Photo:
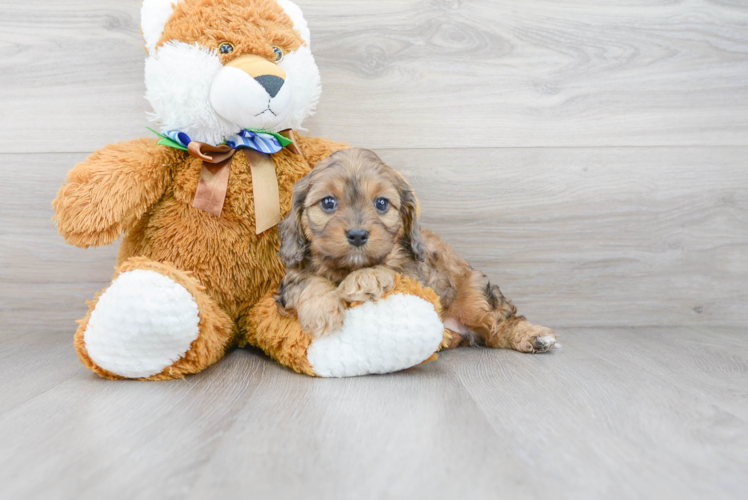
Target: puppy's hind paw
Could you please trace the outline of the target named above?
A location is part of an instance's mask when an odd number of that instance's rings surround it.
[[[521,352],[532,353],[544,353],[553,349],[557,344],[558,335],[552,330],[548,328],[531,324],[527,322],[522,322],[515,327],[513,334],[514,334],[511,344],[514,349]]]
[[[556,338],[552,336],[547,336],[543,337],[533,336],[533,342],[534,352],[541,353],[546,352],[560,345],[556,343]]]

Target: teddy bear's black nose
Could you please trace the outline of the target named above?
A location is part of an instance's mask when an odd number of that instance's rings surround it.
[[[270,96],[272,99],[276,96],[284,84],[285,80],[277,76],[271,75],[263,75],[255,78],[256,81],[262,85],[262,86]]]

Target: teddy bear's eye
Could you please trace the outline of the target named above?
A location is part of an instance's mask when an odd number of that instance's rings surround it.
[[[219,48],[219,52],[222,54],[228,54],[232,53],[235,49],[234,45],[232,43],[228,42],[224,42],[220,44]]]
[[[284,53],[282,49],[281,48],[277,46],[273,46],[272,48],[274,52],[275,56],[275,62],[277,63],[281,62],[284,57]]]

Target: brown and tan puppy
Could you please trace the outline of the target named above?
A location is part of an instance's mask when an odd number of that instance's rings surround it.
[[[460,341],[497,348],[510,348],[524,352],[546,352],[554,346],[557,336],[551,329],[530,324],[488,279],[485,275],[471,267],[433,232],[419,227],[415,196],[405,180],[371,151],[360,149],[338,151],[318,165],[294,187],[292,210],[280,225],[281,257],[288,269],[275,299],[282,314],[297,316],[302,327],[315,336],[327,335],[342,325],[347,303],[379,299],[395,285],[397,273],[414,278],[435,291],[440,296],[445,326],[460,335],[449,347],[457,346]]]

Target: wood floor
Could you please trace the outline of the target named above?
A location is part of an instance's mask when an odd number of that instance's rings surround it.
[[[282,368],[259,352],[239,350],[208,371],[183,381],[153,384],[103,381],[78,365],[67,335],[32,336],[22,343],[3,341],[0,412],[0,492],[3,499],[189,498],[356,499],[409,498],[745,498],[748,464],[748,391],[746,387],[748,339],[742,329],[663,328],[562,328],[564,347],[547,355],[523,355],[515,352],[464,348],[443,354],[438,361],[393,375],[337,380],[310,379]]]
[[[476,267],[484,270],[531,320],[558,329],[564,348],[539,356],[481,349],[461,349],[443,354],[439,360],[395,375],[321,381],[290,373],[255,350],[237,350],[204,374],[168,383],[110,382],[90,374],[76,359],[71,336],[89,301],[111,278],[117,246],[82,251],[65,245],[52,224],[51,202],[68,169],[105,144],[147,135],[138,0],[1,0],[0,5],[0,333],[0,499],[183,499],[616,498],[743,499],[748,493],[748,3],[738,0],[641,1],[543,0],[298,0],[309,22],[325,89],[317,115],[308,121],[309,133],[373,149],[411,181],[422,204],[423,223],[436,230]]]

